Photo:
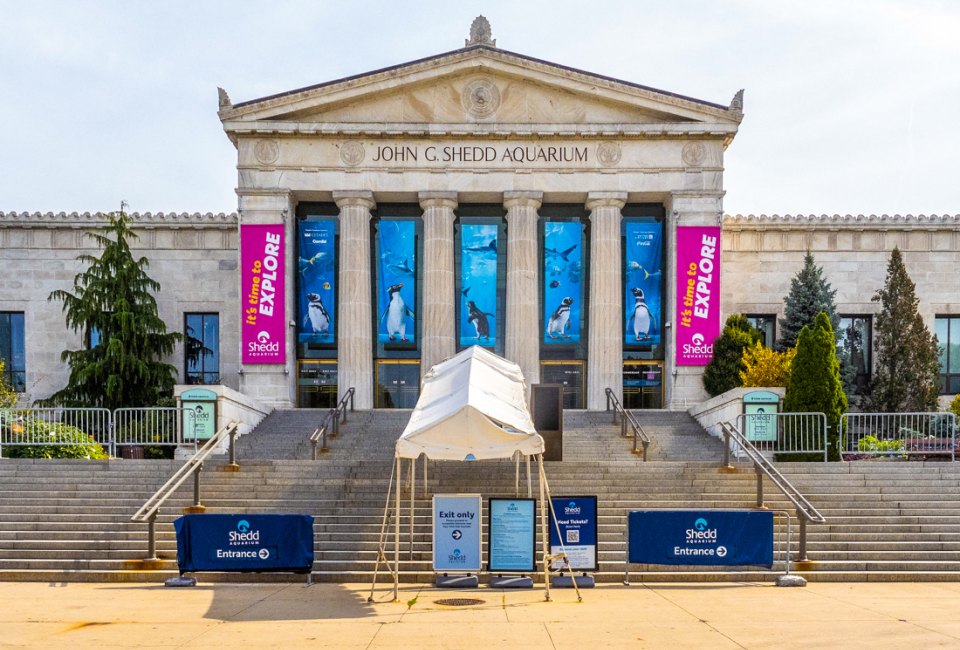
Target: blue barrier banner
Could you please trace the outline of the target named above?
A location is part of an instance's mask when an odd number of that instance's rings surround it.
[[[628,516],[628,559],[629,563],[675,565],[751,565],[771,567],[773,563],[773,513],[768,511],[631,511]]]
[[[435,495],[433,499],[433,571],[441,572],[450,571],[477,572],[481,570],[481,532],[482,500],[480,495]]]
[[[555,497],[551,499],[551,509],[556,522],[549,521],[551,555],[557,554],[562,550],[566,552],[568,562],[571,570],[594,571],[598,570],[597,545],[597,496],[576,496],[572,497]],[[561,561],[555,561],[551,567],[558,569],[566,565]],[[561,550],[561,539],[563,543]]]
[[[312,569],[314,558],[313,517],[305,515],[227,514],[197,514],[182,516],[174,521],[177,541],[177,559],[180,572],[215,571],[238,572],[284,571],[306,573]]]
[[[503,498],[489,498],[489,522],[488,567],[491,572],[502,571],[532,572],[535,568],[535,519],[536,503],[535,499],[517,498],[513,499]]]

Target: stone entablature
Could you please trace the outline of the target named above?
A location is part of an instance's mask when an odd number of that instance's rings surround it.
[[[725,230],[746,230],[797,229],[828,230],[846,228],[861,230],[868,229],[960,229],[960,214],[950,215],[901,215],[897,214],[891,215],[838,215],[755,215],[723,215],[723,226]]]
[[[127,214],[134,228],[149,228],[154,227],[177,228],[187,227],[204,228],[236,228],[238,221],[238,213],[197,213],[151,212],[139,213],[135,212]],[[16,227],[20,228],[41,227],[48,228],[60,226],[79,227],[98,227],[108,224],[107,213],[74,212],[70,213],[36,212],[0,212],[0,228]]]

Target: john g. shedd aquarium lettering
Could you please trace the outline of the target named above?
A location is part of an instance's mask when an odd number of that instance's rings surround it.
[[[526,163],[557,163],[588,162],[588,147],[524,145],[475,146],[459,145],[435,146],[380,145],[376,147],[372,158],[372,162],[440,162],[465,163],[488,162]]]

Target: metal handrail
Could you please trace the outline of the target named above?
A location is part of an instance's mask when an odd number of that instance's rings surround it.
[[[214,451],[225,438],[230,437],[229,451],[230,465],[236,465],[234,440],[240,421],[233,420],[219,430],[156,491],[131,518],[132,523],[148,523],[148,560],[156,560],[155,535],[155,522],[159,509],[167,500],[187,479],[190,475],[194,475],[194,507],[200,507],[199,484],[199,474],[207,457]]]
[[[340,424],[347,422],[346,406],[349,401],[350,411],[354,412],[354,401],[355,387],[349,387],[339,401],[336,408],[331,408],[321,423],[310,436],[310,441],[312,449],[312,459],[317,460],[318,452],[323,453],[328,452],[327,438],[329,433],[330,437],[336,437],[339,433]]]
[[[611,388],[606,388],[607,407],[606,411],[611,411],[611,404],[613,407],[613,424],[619,423],[621,427],[621,434],[624,438],[628,435],[626,429],[628,423],[632,429],[633,445],[633,454],[642,454],[642,459],[645,463],[647,459],[647,451],[650,443],[650,439],[634,416],[632,412],[625,410]],[[638,441],[643,448],[638,450]]]
[[[822,524],[826,522],[825,518],[776,468],[736,427],[728,422],[722,422],[720,426],[724,434],[724,451],[723,466],[730,469],[730,443],[731,437],[752,462],[757,475],[757,508],[764,508],[763,479],[764,475],[778,488],[795,507],[800,525],[800,546],[798,555],[800,561],[807,561],[806,542],[806,522]]]

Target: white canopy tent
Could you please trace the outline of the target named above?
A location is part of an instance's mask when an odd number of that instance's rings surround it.
[[[391,497],[394,487],[394,555],[392,571],[394,582],[394,600],[398,600],[400,539],[400,494],[402,459],[409,459],[411,545],[413,538],[413,505],[415,482],[415,462],[421,455],[430,460],[467,461],[517,458],[517,478],[519,482],[519,455],[527,459],[528,493],[530,476],[529,459],[535,457],[538,465],[541,507],[541,537],[543,545],[543,569],[547,600],[550,599],[548,570],[552,559],[549,555],[549,540],[546,515],[549,492],[542,460],[544,440],[536,431],[527,406],[523,375],[519,366],[478,346],[473,346],[434,366],[424,377],[418,402],[404,431],[396,443],[394,470],[391,477],[381,530],[379,551],[370,598],[371,602],[380,563],[390,564],[385,555],[386,533]]]

